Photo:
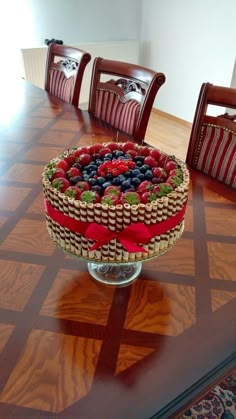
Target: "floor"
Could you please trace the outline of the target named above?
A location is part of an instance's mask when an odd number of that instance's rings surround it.
[[[185,160],[189,141],[191,128],[191,124],[183,120],[176,118],[171,115],[167,114],[156,109],[154,109],[151,114],[148,125],[146,133],[145,140],[152,145],[170,154],[174,154],[174,155],[182,160]]]

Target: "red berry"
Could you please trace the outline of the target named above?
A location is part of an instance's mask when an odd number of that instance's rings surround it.
[[[151,192],[144,192],[141,196],[140,198],[142,203],[149,203],[157,199],[157,195],[155,193]]]
[[[107,187],[106,187],[103,194],[104,196],[107,195],[111,195],[117,197],[119,197],[121,193],[121,191],[119,187],[114,185],[114,186],[112,185]]]
[[[146,164],[150,166],[152,168],[157,166],[157,162],[153,157],[149,156],[147,156],[146,158],[145,156],[144,163],[145,164]]]
[[[140,197],[138,193],[136,192],[124,192],[121,196],[121,198],[120,199],[122,204],[128,203],[128,204],[132,205],[136,205],[140,203]]]
[[[82,154],[78,157],[76,159],[77,162],[83,166],[85,166],[89,164],[91,162],[92,158],[90,154],[86,153],[87,154]]]
[[[69,181],[65,178],[64,177],[61,177],[54,179],[52,183],[52,187],[57,189],[57,190],[61,192],[65,192],[66,189],[70,186],[71,186]]]
[[[135,146],[135,143],[131,142],[132,141],[128,141],[126,142],[123,144],[122,144],[121,148],[123,152],[127,153],[128,150],[134,150]]]
[[[153,185],[151,181],[150,181],[145,180],[143,181],[138,185],[137,192],[141,193],[140,194],[144,192],[148,192],[152,190],[153,189]]]
[[[80,190],[81,188],[82,193],[84,191],[88,191],[90,188],[90,186],[88,182],[82,181],[78,181],[80,182],[77,182],[75,186],[77,186]]]
[[[101,201],[101,199],[98,193],[94,192],[94,191],[89,190],[87,191],[82,192],[81,197],[80,195],[80,200],[84,202],[91,203],[97,203]]]
[[[167,161],[164,167],[166,171],[166,172],[170,172],[171,170],[175,170],[177,166],[176,162],[172,161],[174,160],[171,160]]]
[[[69,166],[67,162],[63,159],[59,161],[58,161],[55,166],[58,168],[60,168],[64,170],[66,172],[69,168]]]
[[[120,202],[119,197],[111,194],[106,194],[108,195],[104,195],[101,199],[101,202],[102,204],[106,204],[110,206],[111,205],[116,205],[120,204]]]
[[[67,196],[73,198],[77,200],[79,200],[82,192],[81,189],[76,186],[70,186],[66,189],[65,194]]]
[[[152,150],[151,148],[149,155],[152,157],[158,162],[161,155],[161,152],[158,150],[154,148]]]
[[[69,178],[77,176],[81,176],[81,171],[76,167],[72,167],[67,171],[67,175]]]

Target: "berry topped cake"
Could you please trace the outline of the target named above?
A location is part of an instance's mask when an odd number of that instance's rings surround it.
[[[44,169],[42,179],[44,194],[47,229],[52,240],[56,243],[65,251],[89,261],[108,263],[122,263],[139,261],[158,256],[173,247],[183,232],[189,182],[189,172],[183,162],[156,149],[129,141],[124,143],[113,142],[71,149],[50,161]]]

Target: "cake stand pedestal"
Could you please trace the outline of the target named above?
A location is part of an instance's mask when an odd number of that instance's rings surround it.
[[[142,264],[141,260],[136,262],[118,263],[104,263],[88,262],[87,264],[88,270],[91,276],[96,280],[102,283],[118,286],[123,286],[128,285],[138,278],[142,268]]]

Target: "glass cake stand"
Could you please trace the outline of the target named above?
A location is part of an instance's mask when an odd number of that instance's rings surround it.
[[[91,260],[80,257],[74,255],[77,258],[86,262],[88,271],[92,278],[99,282],[109,285],[118,286],[125,286],[130,284],[138,278],[141,272],[143,263],[152,259],[159,257],[173,248],[177,244],[178,240],[173,244],[161,251],[156,255],[136,261],[132,262],[112,262],[108,263]],[[69,255],[73,256],[71,253]]]
[[[142,264],[141,260],[136,262],[118,263],[106,263],[88,262],[87,264],[88,270],[91,276],[96,280],[103,283],[111,285],[120,286],[128,285],[138,278],[142,268]]]

